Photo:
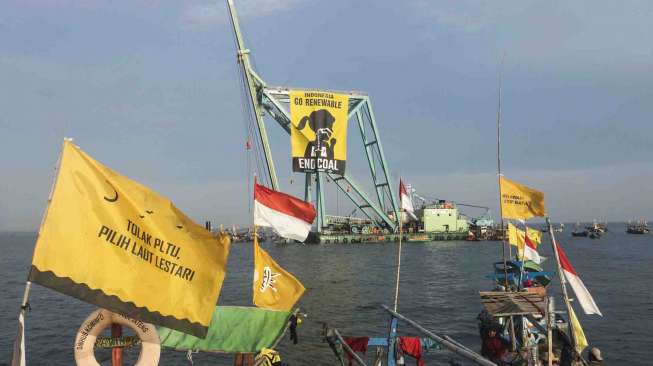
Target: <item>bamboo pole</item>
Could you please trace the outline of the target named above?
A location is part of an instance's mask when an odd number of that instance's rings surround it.
[[[394,311],[397,311],[398,303],[399,288],[400,278],[401,260],[402,238],[403,234],[402,233],[402,219],[403,209],[399,209],[399,215],[398,219],[399,223],[399,239],[397,260],[396,283],[395,292],[394,307]]]
[[[576,341],[574,333],[570,315],[571,311],[571,304],[569,299],[567,290],[566,285],[566,279],[562,270],[558,253],[557,249],[557,245],[552,227],[550,223],[550,218],[546,216],[546,222],[548,226],[551,242],[557,265],[558,275],[559,275],[561,287],[566,308],[567,316],[569,323],[569,335],[572,342],[572,347],[576,350]]]
[[[53,174],[52,181],[45,209],[39,227],[38,235],[35,242],[38,242],[38,238],[39,238],[48,214],[53,195],[58,178],[63,153],[65,144],[67,141],[72,142],[73,138],[64,138],[64,142],[59,153]],[[21,304],[18,318],[23,318],[23,323],[25,320],[25,316],[29,307],[29,296],[32,284],[29,280],[29,273],[31,273],[31,266],[28,275],[28,279],[25,286],[23,297]],[[34,254],[36,251],[36,246],[35,244],[32,257],[32,264],[33,262]],[[24,353],[24,350],[20,351]],[[24,334],[24,327],[23,332]]]
[[[453,352],[482,366],[497,366],[496,364],[484,358],[480,355],[468,349],[446,339],[424,328],[414,321],[392,310],[386,306],[382,305],[383,308],[396,318],[404,321],[425,335],[442,344],[446,348]]]
[[[345,341],[336,328],[333,328],[334,333],[341,343],[343,347],[356,361],[359,365],[363,366],[367,366],[365,362],[357,355]]]
[[[547,297],[547,331],[548,359],[548,366],[553,366],[553,349],[552,332],[552,328],[554,324],[555,310],[554,306],[553,297]]]

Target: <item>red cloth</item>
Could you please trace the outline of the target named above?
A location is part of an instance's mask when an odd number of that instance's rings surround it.
[[[348,346],[355,352],[360,352],[365,353],[368,347],[369,337],[343,337]],[[352,356],[347,351],[346,353],[349,361],[349,365],[352,366]]]
[[[488,337],[483,341],[482,348],[482,355],[487,358],[494,362],[500,361],[502,357],[505,353],[507,349],[505,344],[499,337],[495,336],[496,337]]]
[[[414,357],[416,361],[417,366],[425,366],[425,364],[421,357],[422,357],[421,352],[422,351],[421,340],[419,337],[400,337],[399,339],[401,351],[405,354]]]

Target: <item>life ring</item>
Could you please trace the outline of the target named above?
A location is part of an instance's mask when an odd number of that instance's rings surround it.
[[[160,356],[160,341],[157,330],[153,325],[115,313],[105,309],[98,309],[87,317],[81,325],[76,335],[74,346],[74,355],[77,366],[100,366],[94,355],[94,346],[97,338],[105,328],[110,327],[112,323],[123,325],[128,327],[134,331],[141,341],[141,351],[135,366],[154,366],[158,365]]]

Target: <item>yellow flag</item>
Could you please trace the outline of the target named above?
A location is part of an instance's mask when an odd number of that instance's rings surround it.
[[[536,216],[541,217],[545,216],[544,195],[542,192],[532,189],[526,186],[502,177],[500,177],[501,203],[502,216],[505,218],[525,220]]]
[[[511,223],[508,223],[508,240],[510,244],[518,248],[518,253],[520,258],[523,258],[524,251],[525,245],[525,232],[517,227]],[[528,236],[532,243],[537,247],[541,242],[541,232],[535,229],[527,227]]]
[[[53,194],[37,240],[29,279],[34,282],[79,299],[142,321],[164,326],[201,337],[205,336],[224,279],[230,244],[228,239],[215,237],[209,232],[189,219],[168,200],[146,187],[115,172],[95,160],[69,141],[65,141]]]
[[[516,246],[519,248],[523,248],[525,244],[524,239],[524,231],[521,230],[511,223],[508,223],[508,240],[511,245]]]
[[[542,232],[536,229],[533,229],[529,227],[526,227],[526,229],[528,234],[528,238],[534,243],[537,248],[541,243]]]
[[[261,249],[256,238],[254,240],[254,252],[255,266],[253,286],[253,301],[256,306],[263,308],[274,310],[289,311],[304,293],[305,289],[303,285],[290,273],[286,271],[271,258],[268,253]]]
[[[569,305],[570,315],[569,313],[573,333],[576,344],[576,350],[578,354],[582,354],[582,351],[588,346],[588,342],[586,338],[583,330],[580,324],[572,307]]]

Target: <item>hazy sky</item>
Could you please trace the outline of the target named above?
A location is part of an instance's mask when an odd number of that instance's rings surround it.
[[[423,195],[497,207],[495,134],[497,86],[501,55],[505,51],[503,107],[503,167],[505,175],[545,191],[548,210],[555,221],[570,220],[653,218],[653,178],[653,1],[448,1],[236,0],[247,45],[252,51],[258,72],[269,84],[367,91],[371,97],[393,179],[403,176]],[[72,137],[89,154],[114,169],[159,191],[198,221],[243,224],[249,222],[244,122],[233,39],[224,1],[101,1],[5,0],[0,15],[0,230],[36,230],[48,195],[53,167],[64,136]],[[302,189],[299,174],[291,185],[289,138],[272,122],[268,126],[283,189],[296,194]],[[361,182],[369,181],[356,129],[349,130],[350,171]],[[329,192],[328,211],[347,214],[346,197]]]

